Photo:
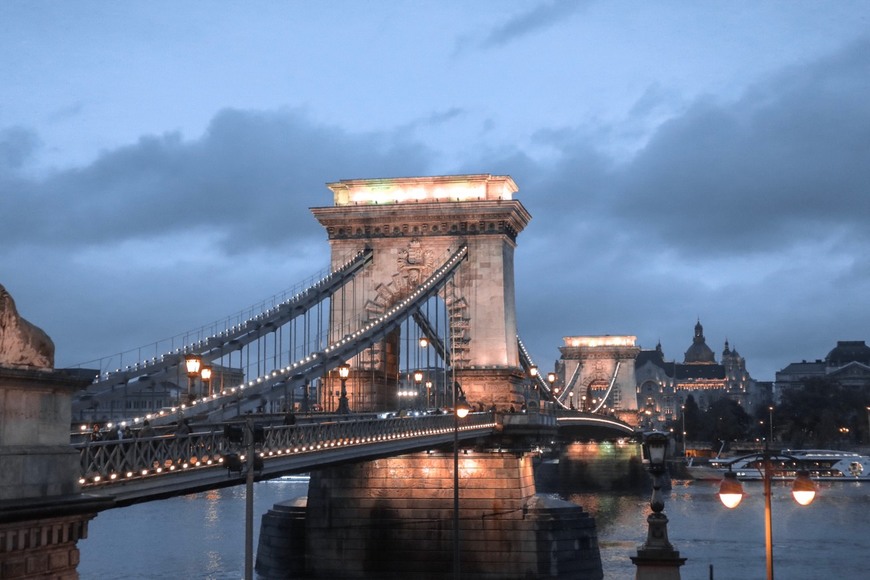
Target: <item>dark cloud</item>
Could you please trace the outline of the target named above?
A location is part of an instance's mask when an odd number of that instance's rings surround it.
[[[561,22],[565,18],[576,12],[584,4],[577,0],[559,0],[540,4],[525,12],[509,19],[503,24],[493,29],[484,39],[482,43],[483,47],[498,47]]]
[[[867,97],[870,93],[870,42],[866,41],[837,56],[785,72],[755,87],[735,103],[720,103],[707,99],[698,100],[686,113],[664,124],[639,154],[616,174],[609,196],[613,201],[612,210],[627,219],[641,221],[646,231],[684,255],[717,255],[738,252],[767,252],[780,250],[807,236],[826,237],[836,230],[847,230],[866,241],[870,219],[870,112]]]
[[[821,358],[840,340],[865,339],[870,320],[864,306],[870,289],[870,206],[870,104],[870,43],[863,42],[822,61],[783,71],[729,103],[700,97],[655,130],[632,159],[617,162],[603,147],[621,128],[577,125],[542,129],[532,136],[532,147],[547,154],[531,155],[511,143],[484,142],[450,172],[511,174],[521,189],[518,196],[534,218],[517,242],[516,275],[519,330],[540,365],[551,365],[564,336],[583,334],[634,334],[646,349],[661,340],[667,358],[681,360],[700,317],[711,347],[719,354],[726,338],[745,356],[752,375],[764,380],[793,360]],[[60,360],[76,361],[128,348],[225,315],[292,284],[326,263],[329,244],[307,207],[332,204],[325,182],[354,178],[428,174],[435,156],[416,136],[415,128],[463,119],[464,110],[447,108],[415,124],[384,133],[354,133],[312,122],[296,109],[276,112],[225,110],[216,115],[203,136],[189,140],[176,133],[145,137],[134,144],[107,152],[89,166],[32,179],[21,171],[38,149],[35,135],[18,129],[0,132],[1,157],[0,237],[4,283],[25,309],[38,308],[30,318],[57,340]],[[663,114],[662,89],[653,86],[631,112],[633,125]],[[63,298],[44,281],[47,273],[65,281]]]
[[[88,166],[32,177],[0,167],[0,268],[4,285],[56,342],[58,365],[70,365],[145,345],[222,318],[315,276],[328,264],[329,248],[323,231],[307,208],[333,204],[325,183],[347,178],[426,174],[429,155],[423,146],[398,134],[353,134],[313,123],[297,111],[269,112],[226,110],[216,114],[202,138],[186,140],[176,133],[144,137],[134,144],[106,152]],[[4,154],[18,168],[32,153],[35,137],[26,131],[4,131]]]
[[[316,126],[296,111],[268,112],[225,110],[216,115],[202,138],[186,141],[178,133],[143,137],[137,143],[107,152],[88,167],[55,173],[43,179],[21,182],[1,200],[4,218],[0,239],[7,245],[35,243],[71,247],[123,242],[198,229],[218,234],[226,251],[237,252],[261,246],[285,245],[291,241],[322,234],[315,220],[299,220],[300,208],[332,203],[325,182],[362,176],[425,173],[427,153],[424,147],[391,134],[349,134],[334,127]],[[32,148],[33,138],[26,132],[7,130],[0,151],[8,162],[19,165]]]
[[[461,53],[469,47],[496,48],[504,46],[529,35],[536,33],[558,24],[579,10],[583,5],[589,3],[578,0],[556,0],[539,4],[521,13],[508,18],[504,23],[495,27],[482,38],[469,36],[461,37],[457,42],[455,53]]]
[[[517,164],[518,171],[508,169],[516,157],[503,164],[521,186],[520,197],[534,216],[517,250],[517,295],[520,330],[536,358],[551,362],[563,337],[575,334],[635,334],[646,349],[661,339],[667,358],[681,360],[698,317],[704,324],[710,346],[719,354],[726,338],[739,348],[755,377],[772,381],[774,371],[795,360],[822,358],[838,340],[865,339],[870,320],[863,305],[870,288],[870,105],[870,42],[862,42],[826,59],[781,72],[730,103],[701,97],[652,133],[644,147],[629,162],[617,163],[600,151],[594,132],[574,129],[541,130],[535,142],[557,152],[558,162]],[[659,114],[654,91],[647,94],[632,114]]]
[[[0,179],[11,172],[18,170],[33,157],[40,145],[40,140],[34,131],[21,127],[11,127],[0,130]]]
[[[84,104],[81,102],[77,102],[60,108],[51,113],[48,117],[48,121],[51,123],[57,123],[66,121],[75,118],[83,112],[84,108]]]

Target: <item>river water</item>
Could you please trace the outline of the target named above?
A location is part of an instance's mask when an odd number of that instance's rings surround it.
[[[79,542],[81,557],[79,570],[82,580],[157,580],[182,578],[188,580],[238,580],[244,576],[244,486],[240,486],[106,511],[90,523],[88,538]],[[786,484],[774,484],[773,504],[775,576],[781,580],[856,579],[870,578],[866,555],[870,552],[870,483],[822,483],[816,499],[810,506],[800,507],[792,500]],[[764,508],[761,482],[744,482],[747,497],[735,510],[727,510],[718,500],[716,483],[675,481],[665,497],[669,539],[687,561],[682,570],[682,580],[707,580],[712,572],[714,580],[749,580],[765,578]],[[635,570],[630,558],[646,537],[649,494],[565,494],[567,499],[582,506],[596,517],[605,579],[633,579]],[[276,480],[254,484],[255,534],[259,534],[259,518],[275,503],[307,494],[307,483]]]

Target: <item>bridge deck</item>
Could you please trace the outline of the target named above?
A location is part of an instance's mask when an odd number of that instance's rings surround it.
[[[74,445],[80,452],[82,473],[81,482],[83,493],[114,498],[117,506],[245,483],[244,446],[229,440],[222,430],[199,431],[186,436],[163,436],[133,440],[95,442]],[[454,441],[453,415],[430,415],[418,417],[333,421],[306,425],[272,426],[263,428],[263,443],[256,446],[263,464],[256,470],[256,480],[264,480],[344,462],[365,460],[442,446]],[[460,420],[456,435],[461,441],[492,435],[497,427],[494,413],[474,413]]]

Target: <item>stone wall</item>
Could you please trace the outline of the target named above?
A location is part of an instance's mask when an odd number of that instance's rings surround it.
[[[79,516],[70,516],[11,523],[0,523],[0,578],[30,579],[74,580],[79,577],[76,569],[79,562],[78,540],[86,536],[87,520]]]
[[[452,577],[453,560],[453,453],[441,451],[400,456],[322,470],[312,474],[304,536],[307,574],[314,578],[438,579]],[[460,453],[460,510],[459,514],[461,575],[466,580],[500,580],[546,578],[601,579],[601,566],[594,519],[573,503],[536,495],[530,455],[466,451]],[[270,560],[272,569],[281,568],[273,554],[258,554],[258,562]],[[286,568],[298,566],[298,551],[290,552]],[[280,573],[263,578],[283,578]]]

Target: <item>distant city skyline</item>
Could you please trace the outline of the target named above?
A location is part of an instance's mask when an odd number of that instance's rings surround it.
[[[300,282],[328,265],[329,244],[308,208],[332,204],[326,183],[343,179],[481,173],[511,175],[532,218],[515,251],[519,334],[540,367],[552,367],[564,336],[634,334],[644,350],[661,343],[668,360],[681,360],[699,318],[718,358],[726,340],[744,356],[751,377],[766,382],[792,361],[821,359],[841,340],[870,340],[870,191],[870,33],[870,4],[863,2],[556,2],[293,3],[272,1],[232,4],[57,2],[9,0],[0,5],[0,69],[0,279],[26,318],[45,330],[57,345],[56,365],[69,366],[145,345],[225,317]]]

